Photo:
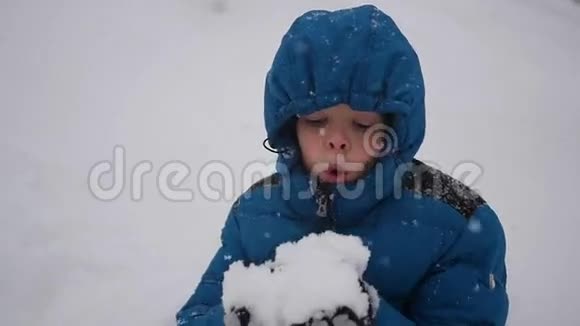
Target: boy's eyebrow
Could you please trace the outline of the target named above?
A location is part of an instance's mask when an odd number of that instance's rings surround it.
[[[380,118],[380,115],[369,114],[365,114],[365,113],[360,112],[358,113],[353,115],[354,117],[359,118],[364,118],[371,119]]]
[[[358,112],[360,113],[353,116],[356,119],[373,120],[373,121],[376,120],[381,121],[382,119],[383,118],[379,115],[377,116],[373,114],[365,114],[361,112]]]

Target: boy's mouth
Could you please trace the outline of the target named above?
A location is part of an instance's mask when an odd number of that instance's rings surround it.
[[[342,169],[338,166],[334,165],[329,165],[329,167],[321,172],[319,175],[320,180],[324,182],[331,183],[343,183],[349,181],[352,177],[353,173]]]
[[[364,163],[343,163],[337,162],[335,163],[321,163],[315,164],[312,168],[312,173],[317,176],[320,181],[326,183],[344,183],[356,180],[365,169]]]

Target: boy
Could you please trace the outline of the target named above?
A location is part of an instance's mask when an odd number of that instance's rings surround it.
[[[378,290],[379,307],[365,319],[353,321],[360,325],[504,325],[507,317],[508,301],[506,290],[505,239],[502,227],[495,213],[479,195],[452,178],[413,159],[424,139],[425,123],[424,88],[419,61],[413,49],[392,20],[374,6],[366,6],[336,11],[311,11],[298,18],[285,35],[266,79],[265,100],[265,120],[269,144],[278,154],[277,173],[253,186],[233,205],[222,232],[222,244],[193,294],[176,316],[180,325],[223,325],[226,312],[221,302],[223,275],[233,261],[258,264],[271,260],[276,246],[289,241],[296,241],[309,234],[332,230],[338,233],[360,236],[372,253],[363,280]],[[251,311],[245,311],[240,320],[251,321]],[[379,139],[372,133],[379,130]]]

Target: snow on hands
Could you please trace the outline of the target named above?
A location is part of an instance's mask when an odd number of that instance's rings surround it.
[[[341,235],[329,231],[322,234],[311,234],[297,242],[281,244],[276,250],[275,260],[259,265],[244,266],[243,262],[239,261],[232,264],[224,276],[223,289],[223,305],[227,314],[239,308],[246,308],[251,316],[251,325],[277,325],[284,326],[306,322],[311,318],[317,319],[326,316],[332,317],[339,307],[348,307],[360,320],[369,316],[369,304],[372,304],[372,311],[376,311],[378,298],[373,288],[360,282],[370,256],[370,252],[358,237]]]

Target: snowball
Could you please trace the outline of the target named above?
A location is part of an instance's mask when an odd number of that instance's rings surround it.
[[[251,312],[252,322],[258,325],[286,325],[305,322],[311,317],[324,314],[331,315],[339,306],[347,306],[361,318],[366,315],[370,298],[375,308],[378,303],[375,290],[370,287],[369,294],[361,291],[359,281],[366,268],[370,253],[359,237],[342,235],[329,231],[322,234],[311,234],[294,243],[286,243],[279,246],[276,250],[275,260],[266,262],[260,266],[254,265],[246,266],[240,261],[233,263],[224,275],[223,290],[223,303],[226,313],[235,308],[245,307]]]

